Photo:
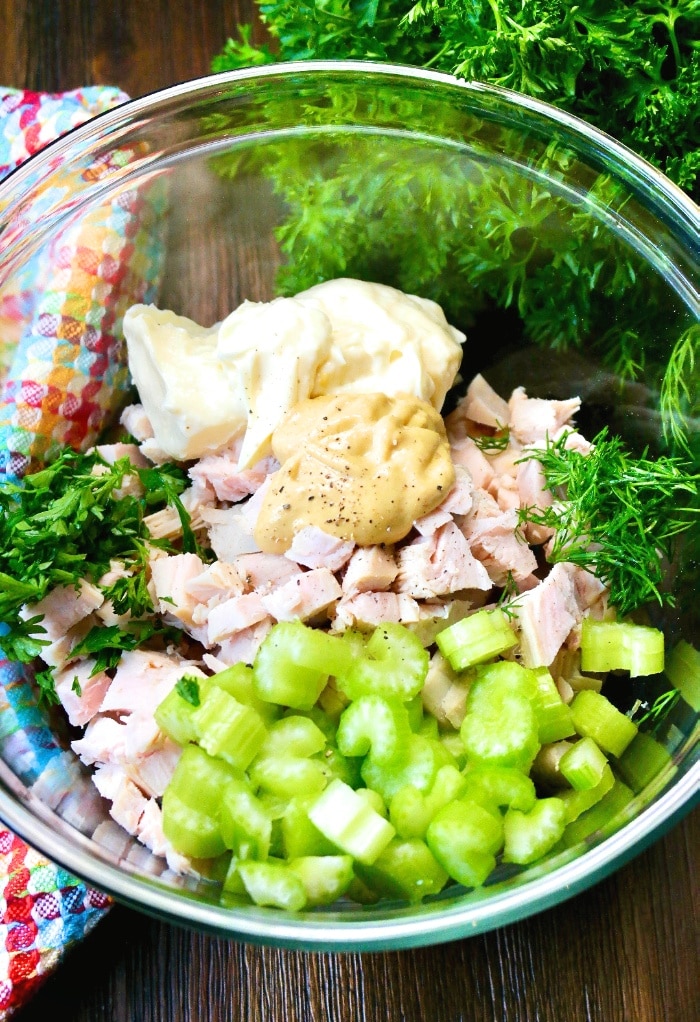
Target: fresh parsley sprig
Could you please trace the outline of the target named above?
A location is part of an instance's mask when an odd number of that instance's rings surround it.
[[[535,459],[541,463],[547,486],[558,499],[548,508],[522,508],[519,513],[521,525],[527,522],[555,529],[554,537],[547,555],[550,562],[569,561],[589,570],[610,587],[610,601],[622,617],[651,600],[673,604],[672,594],[662,592],[665,562],[672,560],[676,538],[697,523],[700,512],[698,501],[700,474],[694,474],[681,458],[662,456],[651,460],[644,454],[637,458],[626,450],[622,440],[603,429],[595,438],[589,455],[566,447],[566,434],[542,448],[528,448],[522,460]]]

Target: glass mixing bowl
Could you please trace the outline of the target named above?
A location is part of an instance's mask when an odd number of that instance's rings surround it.
[[[46,387],[42,401],[25,401],[25,420],[5,441],[7,470],[21,475],[31,457],[51,456],[72,434],[64,425],[82,414],[81,432],[93,440],[125,399],[128,383],[120,350],[120,316],[131,301],[147,299],[206,324],[216,322],[244,299],[267,300],[337,275],[377,279],[442,302],[451,321],[468,332],[463,377],[480,370],[501,393],[523,383],[531,396],[583,396],[582,430],[589,435],[605,422],[637,448],[662,444],[661,374],[676,341],[698,321],[698,209],[677,187],[625,148],[568,114],[506,91],[409,68],[341,62],[288,64],[226,74],[180,85],[111,110],[49,146],[0,185],[0,313],[7,338],[32,330],[39,356],[58,339],[77,356],[90,401],[78,400],[73,376]],[[421,905],[382,903],[291,914],[261,907],[220,907],[216,883],[176,878],[155,856],[120,834],[69,748],[63,721],[36,707],[32,690],[19,674],[6,687],[0,715],[0,816],[21,836],[72,872],[131,906],[167,919],[242,939],[312,949],[397,948],[443,941],[497,927],[558,903],[604,877],[659,836],[698,799],[698,694],[680,670],[674,680],[688,688],[656,730],[660,765],[640,781],[632,804],[602,828],[532,868],[500,870],[486,888],[469,892],[455,886]],[[689,559],[668,575],[677,600],[673,613],[653,615],[670,640],[697,641],[696,566]],[[696,379],[668,426],[684,429],[697,451]],[[49,411],[59,422],[50,439],[32,449],[24,435]],[[624,371],[633,362],[642,367],[634,383]]]

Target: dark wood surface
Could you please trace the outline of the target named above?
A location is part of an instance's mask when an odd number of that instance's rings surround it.
[[[169,926],[118,906],[69,956],[17,1019],[23,1022],[59,1017],[85,1022],[136,1020],[249,1020],[253,1022],[400,1022],[468,1022],[696,1022],[700,1017],[697,851],[700,840],[700,815],[697,811],[635,860],[585,893],[528,920],[484,935],[428,949],[380,954],[308,954],[247,946]],[[133,97],[208,72],[211,58],[240,21],[256,21],[251,0],[0,0],[0,84],[56,91],[96,83],[117,84]],[[257,23],[254,38],[263,39],[264,29]]]

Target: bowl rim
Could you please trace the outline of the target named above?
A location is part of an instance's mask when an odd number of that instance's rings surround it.
[[[343,921],[341,916],[325,922],[322,915],[298,918],[278,910],[257,910],[255,914],[197,901],[96,858],[37,816],[15,791],[22,786],[7,765],[0,760],[0,817],[23,839],[79,877],[127,905],[162,918],[236,939],[307,950],[376,950],[426,945],[457,939],[518,921],[561,902],[599,881],[649,845],[700,802],[700,762],[695,762],[680,778],[623,827],[593,847],[560,866],[518,886],[495,891],[481,902],[463,898],[437,911],[415,916]],[[0,219],[26,183],[44,175],[58,155],[68,159],[91,139],[108,136],[138,116],[156,116],[160,107],[187,98],[196,100],[202,93],[223,91],[229,84],[272,77],[326,72],[369,75],[419,81],[493,97],[517,109],[526,110],[563,127],[587,144],[595,143],[622,168],[632,169],[636,182],[665,206],[678,223],[697,227],[700,207],[662,172],[610,136],[577,117],[554,106],[513,91],[414,66],[370,61],[342,60],[277,63],[196,78],[130,100],[100,114],[57,139],[26,160],[0,183]]]

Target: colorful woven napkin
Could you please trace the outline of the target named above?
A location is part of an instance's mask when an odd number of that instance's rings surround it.
[[[156,198],[134,187],[65,231],[0,288],[0,477],[19,479],[28,468],[68,444],[78,449],[92,443],[107,420],[117,390],[126,386],[127,375],[119,339],[120,318],[129,303],[152,300],[159,262],[153,222],[163,213]],[[65,952],[92,928],[109,907],[110,899],[69,875],[0,824],[0,1022],[10,1016],[58,964]],[[0,657],[0,753],[24,783],[55,807],[66,796],[75,780],[74,758],[58,746],[22,668]],[[128,98],[116,88],[92,87],[54,95],[0,88],[0,178],[53,139]],[[53,195],[45,194],[24,209],[15,230],[39,216]],[[128,161],[129,154],[116,151],[106,163]],[[109,172],[110,166],[100,166],[94,173]]]

